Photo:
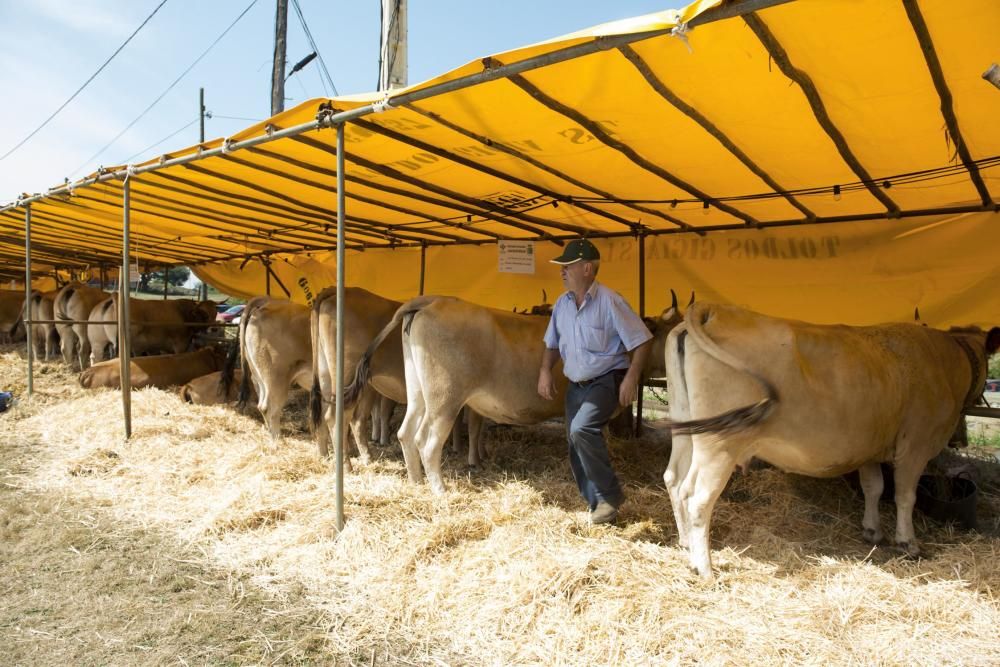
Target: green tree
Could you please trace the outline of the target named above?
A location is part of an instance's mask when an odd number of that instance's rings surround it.
[[[170,285],[175,286],[181,286],[191,277],[191,270],[186,266],[176,266],[170,268],[167,273],[167,280]],[[161,271],[160,276],[162,281],[162,273]]]

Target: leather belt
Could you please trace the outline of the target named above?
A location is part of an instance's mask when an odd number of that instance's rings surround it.
[[[585,387],[598,380],[599,380],[607,375],[617,373],[623,376],[627,373],[626,369],[614,369],[603,374],[590,379],[579,381],[570,381],[580,387]]]

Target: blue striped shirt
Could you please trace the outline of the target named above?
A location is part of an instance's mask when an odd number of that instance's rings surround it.
[[[582,304],[578,309],[573,292],[567,292],[556,301],[544,339],[547,349],[559,349],[563,364],[563,370],[568,379],[575,382],[589,380],[616,369],[626,369],[630,366],[627,353],[653,337],[641,319],[618,293],[594,281],[586,294]]]

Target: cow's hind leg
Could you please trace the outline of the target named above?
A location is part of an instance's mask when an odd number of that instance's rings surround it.
[[[920,548],[915,536],[912,520],[912,515],[916,497],[916,490],[919,479],[928,461],[922,460],[897,462],[894,467],[895,501],[897,515],[895,541],[898,547],[904,550],[907,555],[914,558],[920,556]]]
[[[363,391],[357,403],[353,408],[349,424],[359,451],[361,463],[367,465],[371,460],[369,448],[368,434],[365,428],[365,421],[371,413],[374,406],[377,401],[378,395],[369,384]]]
[[[379,433],[377,441],[381,446],[388,446],[390,443],[390,423],[394,410],[396,406],[396,402],[389,398],[384,396],[380,396],[377,409],[378,415]]]
[[[685,549],[689,546],[689,520],[686,502],[681,499],[681,489],[687,478],[690,470],[693,444],[690,435],[673,434],[672,439],[669,463],[663,477],[670,498],[678,533],[678,544]]]
[[[486,457],[486,450],[484,440],[484,427],[485,421],[483,417],[468,407],[464,408],[468,421],[468,436],[469,440],[468,459],[469,466],[476,467],[481,464]],[[456,429],[460,427],[461,419],[456,425]]]
[[[703,436],[694,436],[691,466],[687,479],[681,488],[681,500],[686,503],[688,519],[690,564],[704,580],[713,579],[711,558],[710,539],[711,518],[715,503],[733,472],[739,458],[726,446],[715,447],[707,446],[698,442]]]
[[[876,462],[868,462],[859,469],[859,477],[864,497],[865,507],[863,522],[863,536],[866,541],[873,544],[879,543],[883,537],[880,526],[879,501],[884,488],[884,481],[880,464]]]
[[[397,434],[405,461],[410,482],[418,483],[421,481],[423,474],[416,440],[418,431],[423,421],[426,407],[424,394],[408,343],[408,338],[404,336],[403,350],[407,397],[407,403],[406,412]]]
[[[441,456],[444,447],[452,430],[461,428],[461,424],[458,418],[461,413],[461,407],[453,408],[438,405],[432,406],[428,405],[425,416],[418,430],[417,439],[421,459],[426,475],[434,493],[441,495],[445,492],[445,487],[441,473]]]

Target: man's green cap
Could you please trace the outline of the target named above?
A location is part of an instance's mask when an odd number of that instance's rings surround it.
[[[572,240],[566,245],[562,254],[558,257],[549,261],[562,265],[567,265],[582,261],[595,261],[600,259],[600,253],[594,244],[586,239]]]

